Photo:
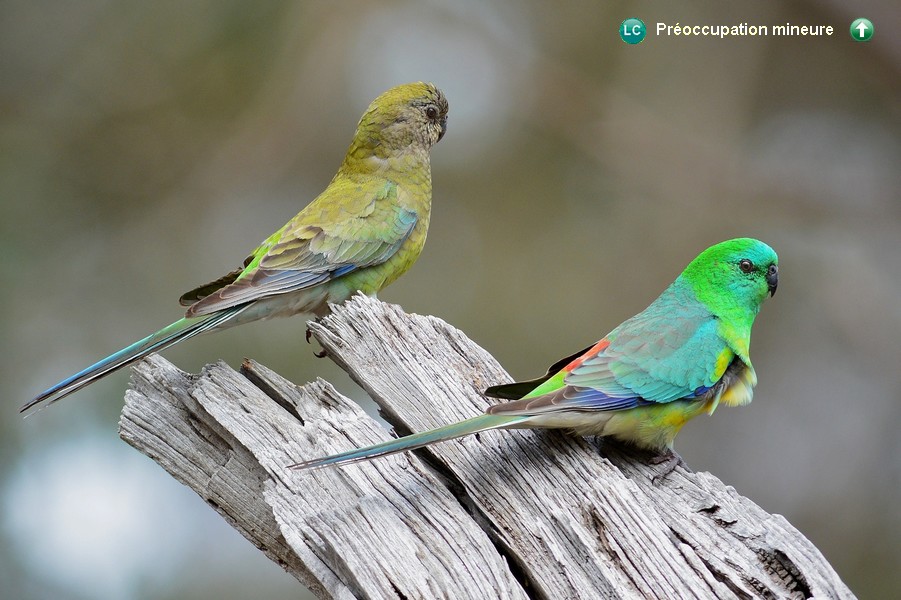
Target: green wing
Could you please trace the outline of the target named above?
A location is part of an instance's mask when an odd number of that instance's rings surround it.
[[[379,264],[393,256],[411,233],[417,222],[417,214],[399,205],[395,183],[372,179],[364,180],[341,179],[333,182],[328,189],[281,229],[261,244],[245,262],[245,268],[232,278],[233,273],[189,293],[200,292],[204,296],[187,310],[187,316],[197,316],[244,304],[268,296],[293,292],[321,284],[359,269]],[[224,283],[221,287],[213,289],[218,282]]]
[[[492,407],[490,414],[532,414],[556,411],[599,411],[622,410],[655,403],[665,403],[684,398],[694,398],[707,393],[719,380],[732,356],[717,330],[716,319],[705,307],[683,291],[671,287],[646,310],[623,323],[589,350],[563,366],[559,372],[542,377],[539,384],[520,400]]]

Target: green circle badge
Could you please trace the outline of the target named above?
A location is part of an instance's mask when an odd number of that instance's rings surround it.
[[[619,29],[620,36],[623,41],[629,44],[638,44],[645,38],[646,32],[646,26],[642,20],[635,18],[630,18],[623,21]]]
[[[872,22],[865,18],[858,18],[851,23],[850,30],[850,35],[855,41],[866,42],[872,38],[874,32],[874,28]]]

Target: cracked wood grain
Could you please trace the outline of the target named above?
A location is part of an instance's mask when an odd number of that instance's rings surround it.
[[[680,467],[656,486],[650,480],[660,467],[647,465],[647,456],[632,449],[546,431],[493,431],[366,463],[310,472],[289,471],[285,465],[388,439],[387,431],[323,380],[298,387],[251,360],[238,372],[221,363],[207,366],[198,376],[187,375],[160,357],[152,357],[136,365],[120,423],[121,436],[199,494],[249,540],[322,598],[854,598],[820,552],[781,516],[769,514],[708,473],[693,473]],[[510,378],[490,354],[438,318],[405,314],[397,307],[358,295],[311,328],[323,347],[378,403],[385,418],[400,432],[419,431],[482,413],[488,402],[479,391]]]

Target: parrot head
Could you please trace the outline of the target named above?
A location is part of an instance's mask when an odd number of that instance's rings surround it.
[[[691,262],[683,274],[692,284],[699,298],[707,304],[746,309],[756,314],[761,304],[767,297],[775,294],[778,283],[778,257],[773,249],[761,241],[749,238],[738,238],[719,243],[707,249]]]
[[[432,84],[419,82],[397,86],[383,93],[372,102],[361,118],[351,149],[351,154],[360,159],[372,156],[382,159],[411,154],[427,158],[429,149],[443,137],[447,127],[448,103],[443,93]]]

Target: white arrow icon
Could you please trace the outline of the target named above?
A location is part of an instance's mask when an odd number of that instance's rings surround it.
[[[859,37],[862,38],[866,35],[867,28],[866,24],[862,22],[858,24],[857,28],[859,32]]]

